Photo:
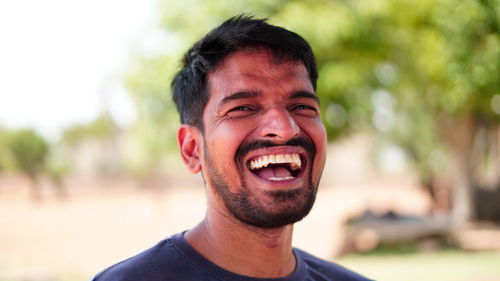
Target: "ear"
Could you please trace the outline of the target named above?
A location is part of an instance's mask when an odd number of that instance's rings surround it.
[[[201,132],[195,127],[191,125],[183,125],[178,129],[177,139],[182,159],[188,169],[192,173],[198,173],[201,169],[201,159],[200,157],[202,152],[201,148],[202,144]]]

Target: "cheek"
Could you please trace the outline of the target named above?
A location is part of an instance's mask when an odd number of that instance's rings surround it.
[[[304,127],[307,128],[306,132],[312,139],[316,147],[316,153],[314,163],[315,168],[322,170],[326,159],[327,144],[326,129],[321,121],[316,121],[318,122],[313,122]]]
[[[321,119],[317,118],[318,119],[312,119],[300,120],[298,123],[303,131],[312,139],[315,144],[318,151],[320,151],[326,149],[327,140],[326,133],[326,129]]]
[[[213,161],[217,163],[219,170],[225,174],[227,174],[226,172],[232,171],[236,168],[235,161],[235,155],[238,148],[244,140],[244,134],[241,132],[243,131],[241,126],[236,127],[227,125],[221,126],[223,125],[217,127],[217,129],[213,129],[211,136],[207,143],[210,155]]]

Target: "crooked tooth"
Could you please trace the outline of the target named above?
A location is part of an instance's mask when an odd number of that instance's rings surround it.
[[[300,168],[301,167],[301,163],[300,156],[296,154],[294,154],[293,156],[292,154],[292,159],[291,168],[292,170],[296,170]]]

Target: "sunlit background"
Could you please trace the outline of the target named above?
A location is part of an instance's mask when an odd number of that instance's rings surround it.
[[[312,213],[296,226],[294,244],[320,257],[334,261],[376,280],[425,280],[499,281],[500,277],[500,0],[324,0],[310,1],[288,0],[205,1],[197,0],[90,0],[0,1],[0,281],[42,281],[90,280],[95,273],[148,247],[166,237],[194,226],[204,216],[205,202],[201,176],[188,174],[177,154],[175,140],[178,117],[170,97],[169,85],[183,54],[194,41],[228,17],[246,12],[297,32],[310,42],[317,57],[319,74],[318,93],[331,145],[318,199]]]

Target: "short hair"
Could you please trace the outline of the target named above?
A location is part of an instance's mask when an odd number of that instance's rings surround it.
[[[286,61],[301,62],[305,67],[312,85],[315,90],[318,77],[315,58],[310,45],[298,34],[280,27],[268,24],[265,19],[255,19],[251,16],[240,15],[229,19],[203,37],[192,46],[184,56],[182,69],[177,73],[171,83],[173,98],[180,116],[181,123],[196,126],[203,132],[204,128],[202,117],[205,107],[209,99],[207,85],[207,76],[210,72],[215,71],[218,65],[229,55],[235,52],[251,48],[261,48],[269,50],[274,60],[278,64]]]

